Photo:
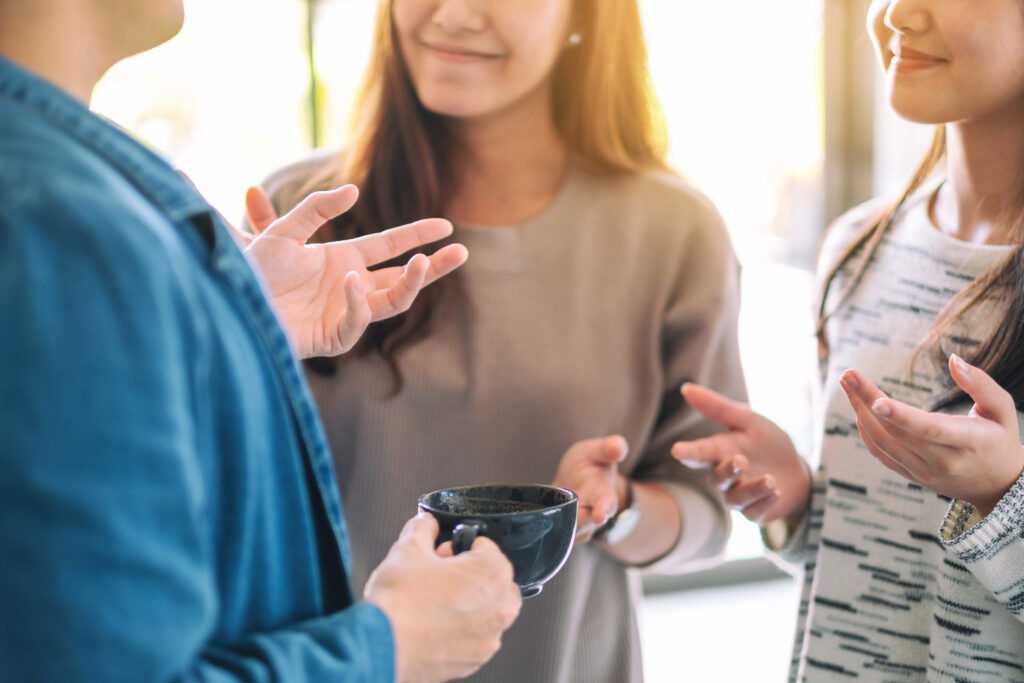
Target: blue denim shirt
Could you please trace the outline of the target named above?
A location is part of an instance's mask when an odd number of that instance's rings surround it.
[[[15,681],[389,681],[394,679],[394,649],[389,622],[376,606],[355,602],[349,584],[346,528],[322,430],[299,368],[259,282],[217,214],[168,164],[55,87],[0,57],[0,661],[0,679]]]

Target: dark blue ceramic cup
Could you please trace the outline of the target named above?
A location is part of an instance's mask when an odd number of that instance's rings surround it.
[[[419,498],[419,508],[432,514],[438,521],[440,528],[437,545],[451,540],[456,554],[469,549],[476,537],[483,536],[492,539],[509,559],[514,569],[514,579],[523,597],[530,597],[539,593],[544,583],[556,574],[568,558],[574,543],[578,501],[576,495],[567,489],[546,485],[522,484],[491,484],[448,488],[425,494]]]

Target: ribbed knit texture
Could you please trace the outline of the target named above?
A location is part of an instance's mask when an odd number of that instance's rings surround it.
[[[936,186],[933,182],[912,198],[883,242],[852,298],[827,326],[831,349],[826,368],[824,429],[820,449],[820,467],[803,545],[794,549],[808,555],[792,679],[804,681],[1024,681],[1024,625],[1021,621],[1021,595],[1024,590],[1024,541],[1021,537],[1024,496],[1019,482],[987,519],[980,519],[969,504],[950,500],[917,486],[881,465],[868,451],[859,437],[855,415],[837,380],[845,369],[856,367],[890,396],[922,408],[940,391],[941,368],[925,353],[911,369],[911,353],[950,298],[1007,254],[1011,247],[967,244],[940,233],[929,221],[926,201]],[[856,230],[879,208],[877,204],[850,212],[826,240],[821,264],[833,264]],[[957,329],[945,348],[964,353],[991,328],[993,316],[982,311]],[[853,269],[847,265],[830,289],[828,310],[832,310]]]
[[[631,446],[624,468],[639,478],[674,482],[691,509],[678,553],[660,567],[685,568],[720,553],[728,532],[728,517],[705,478],[679,465],[668,453],[676,439],[701,437],[718,429],[683,407],[678,388],[690,379],[742,400],[744,391],[736,339],[739,270],[721,220],[708,201],[676,177],[665,174],[597,176],[574,167],[553,203],[541,214],[519,226],[499,228],[456,226],[456,237],[469,248],[469,261],[460,271],[466,294],[446,297],[435,311],[430,337],[399,354],[406,385],[399,397],[388,399],[392,379],[377,356],[347,357],[335,377],[310,376],[334,453],[355,558],[354,583],[359,591],[371,570],[383,558],[422,493],[449,485],[489,482],[551,482],[562,453],[576,440],[621,433]],[[471,680],[521,682],[628,683],[642,679],[635,611],[639,585],[634,576],[595,546],[579,546],[560,574],[536,597],[528,599],[496,658]],[[309,164],[286,171],[268,184],[269,189],[291,187],[311,170]]]

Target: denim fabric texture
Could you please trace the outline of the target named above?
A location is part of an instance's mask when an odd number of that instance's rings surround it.
[[[0,679],[20,682],[261,681],[391,681],[394,677],[394,649],[390,625],[379,608],[355,601],[350,587],[347,531],[322,429],[297,361],[255,274],[216,211],[161,158],[57,88],[0,56],[0,559]]]

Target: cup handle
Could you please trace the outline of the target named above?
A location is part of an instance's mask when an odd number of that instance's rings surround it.
[[[486,529],[486,524],[478,520],[467,520],[454,527],[452,535],[452,551],[454,555],[470,550],[474,541],[478,536],[483,534]]]

